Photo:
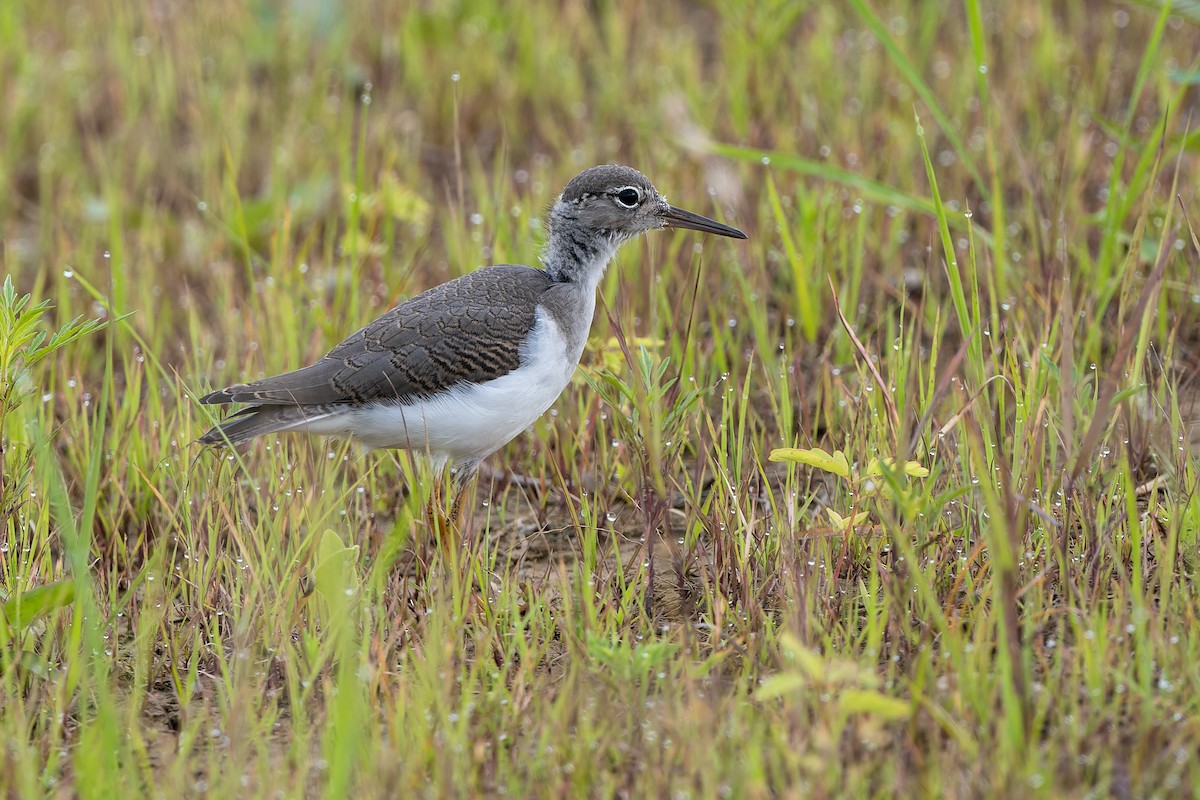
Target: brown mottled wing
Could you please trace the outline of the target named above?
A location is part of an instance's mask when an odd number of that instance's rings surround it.
[[[543,271],[513,264],[483,268],[429,290],[401,304],[346,339],[320,360],[302,369],[250,383],[231,386],[201,398],[204,403],[253,403],[265,405],[290,405],[353,404],[427,396],[459,383],[488,381],[514,371],[519,365],[521,344],[535,324],[538,299],[552,283]]]

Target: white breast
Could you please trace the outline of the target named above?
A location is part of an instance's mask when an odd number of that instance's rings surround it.
[[[428,399],[405,404],[375,404],[310,421],[306,426],[309,433],[350,438],[372,448],[400,448],[427,453],[440,463],[449,458],[462,465],[471,465],[494,452],[527,428],[553,404],[569,381],[577,366],[580,352],[567,352],[566,343],[558,324],[543,310],[539,308],[535,325],[521,350],[521,365],[513,372],[482,384],[465,384]]]

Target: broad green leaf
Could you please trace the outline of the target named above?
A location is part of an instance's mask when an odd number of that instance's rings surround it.
[[[888,696],[876,691],[864,689],[846,689],[839,694],[837,700],[839,707],[850,713],[864,713],[890,720],[906,719],[912,715],[913,709],[911,702]]]
[[[344,618],[357,591],[359,583],[357,574],[358,546],[345,546],[340,536],[334,530],[326,530],[317,546],[317,558],[312,574],[316,591],[324,601],[331,623]]]
[[[54,671],[53,667],[45,657],[33,652],[27,651],[22,651],[19,656],[19,660],[22,670],[41,679],[46,680],[50,678]]]
[[[835,451],[831,454],[820,448],[805,449],[799,448],[778,448],[771,451],[769,461],[802,463],[840,476],[849,479],[850,471],[848,460],[842,451]]]
[[[822,674],[825,668],[825,662],[820,655],[804,645],[792,633],[782,633],[780,641],[784,654],[807,674],[813,676]]]
[[[65,579],[49,584],[43,585],[22,593],[16,593],[7,599],[0,608],[3,612],[3,620],[16,630],[20,630],[28,625],[39,616],[53,610],[69,606],[75,601],[75,582],[71,579]]]

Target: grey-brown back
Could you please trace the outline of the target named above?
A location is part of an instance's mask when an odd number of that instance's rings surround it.
[[[516,265],[488,266],[441,285],[405,301],[343,341],[317,362],[299,370],[219,390],[200,399],[205,403],[254,403],[262,405],[290,405],[363,404],[429,396],[462,382],[480,383],[503,376],[520,366],[520,347],[535,324],[538,302],[554,281],[542,270]]]

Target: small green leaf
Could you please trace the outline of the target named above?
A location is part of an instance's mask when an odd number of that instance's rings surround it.
[[[586,648],[589,658],[602,665],[621,683],[627,683],[638,680],[644,680],[652,674],[663,670],[680,649],[677,644],[669,642],[649,642],[633,645],[623,640],[615,638],[610,639],[601,635],[589,632],[586,641]]]
[[[896,471],[895,459],[889,457],[873,459],[862,474],[866,476],[878,476],[883,474],[885,469],[890,472]],[[929,470],[916,461],[907,461],[903,468],[903,473],[911,477],[929,477]]]
[[[826,508],[826,513],[829,517],[834,528],[840,530],[845,530],[850,527],[860,525],[865,521],[868,516],[868,512],[855,513],[852,517],[844,517],[831,509]]]
[[[418,191],[400,181],[394,174],[389,172],[385,175],[379,192],[383,207],[392,218],[405,223],[425,225],[430,215],[430,205]]]

